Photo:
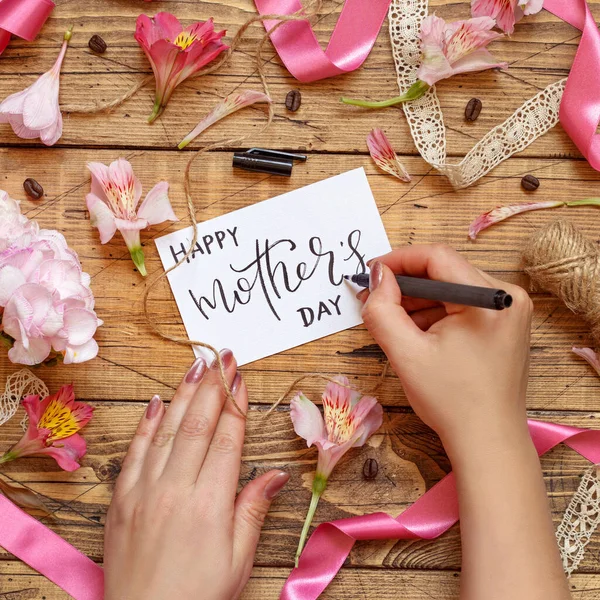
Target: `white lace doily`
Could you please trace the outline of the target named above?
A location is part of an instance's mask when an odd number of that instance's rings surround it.
[[[8,377],[5,386],[5,391],[0,397],[0,426],[7,421],[14,415],[23,397],[27,395],[38,395],[43,398],[49,395],[49,391],[45,384],[28,369],[22,369]]]
[[[563,567],[568,576],[577,568],[584,556],[585,549],[593,534],[600,524],[600,480],[599,473],[600,465],[594,465],[584,475],[577,490],[565,512],[562,520],[558,527],[556,534],[563,563]]]
[[[468,187],[500,163],[514,154],[521,151],[535,140],[557,124],[559,119],[559,109],[566,78],[549,86],[524,104],[502,124],[497,126],[485,135],[458,164],[446,163],[446,140],[443,116],[435,88],[431,88],[426,95],[416,101],[404,103],[403,108],[415,144],[422,158],[447,177],[456,189]],[[389,12],[390,34],[400,93],[404,93],[415,81],[421,58],[419,43],[419,34],[422,20],[428,15],[428,0],[393,0]]]

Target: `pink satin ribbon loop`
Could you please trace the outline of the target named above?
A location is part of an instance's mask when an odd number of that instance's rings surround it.
[[[459,520],[458,499],[453,476],[451,472],[395,519],[384,513],[377,513],[335,521],[318,526],[310,538],[300,559],[298,568],[292,571],[279,598],[283,600],[316,600],[335,576],[343,564],[356,540],[377,539],[435,539],[452,527]],[[581,429],[564,425],[530,420],[528,424],[531,436],[538,453],[542,455],[563,442],[593,463],[600,463],[600,431]]]
[[[370,53],[386,15],[391,0],[346,0],[326,51],[322,50],[309,22],[305,20],[286,22],[271,35],[271,40],[285,66],[296,79],[303,82],[310,82],[350,72],[360,67]],[[260,15],[276,14],[281,15],[289,15],[303,9],[300,0],[254,0]],[[269,31],[278,21],[268,20],[263,23]]]
[[[600,170],[600,137],[596,132],[600,119],[600,78],[598,74],[600,70],[600,33],[586,0],[545,0],[544,8],[582,31],[582,37],[567,81],[560,108],[560,120],[564,129],[594,169]]]
[[[6,47],[10,39],[11,33],[28,41],[33,41],[50,15],[55,5],[51,0],[0,0],[0,55]]]
[[[0,495],[0,545],[55,583],[77,600],[102,600],[104,596],[103,569],[40,522],[20,509],[4,496]]]

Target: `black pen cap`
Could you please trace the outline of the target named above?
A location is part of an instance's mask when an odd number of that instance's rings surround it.
[[[247,153],[234,153],[233,160],[233,166],[239,168],[250,171],[259,172],[290,177],[292,173],[293,162],[290,160],[270,158],[258,155],[254,155]]]

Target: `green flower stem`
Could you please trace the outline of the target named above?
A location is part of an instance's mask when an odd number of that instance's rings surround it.
[[[573,206],[580,206],[591,205],[600,206],[600,198],[588,198],[586,199],[578,200],[574,201],[566,202],[566,205],[570,207]]]
[[[63,38],[67,43],[71,40],[73,29],[73,27],[75,26],[71,25],[68,30],[65,31],[64,38]]]
[[[15,452],[9,451],[7,451],[4,455],[0,456],[0,464],[4,463],[9,462],[18,458],[19,454]]]
[[[148,123],[152,123],[161,115],[164,110],[165,106],[163,105],[162,104],[161,99],[157,98],[155,101],[152,112],[148,119]]]
[[[306,541],[311,524],[313,519],[321,496],[327,485],[327,478],[323,475],[317,472],[314,477],[312,488],[312,496],[311,501],[301,534],[295,558],[295,566],[298,567],[298,562]]]
[[[145,259],[142,247],[140,246],[137,246],[130,248],[130,254],[134,264],[137,268],[141,275],[145,277],[147,273],[145,265]]]
[[[367,108],[382,108],[392,106],[397,104],[415,100],[422,97],[430,88],[429,84],[421,80],[417,80],[404,94],[387,100],[377,102],[373,102],[362,100],[356,100],[342,97],[341,100],[343,103]]]

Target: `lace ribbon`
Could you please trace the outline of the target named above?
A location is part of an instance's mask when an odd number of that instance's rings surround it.
[[[23,369],[7,377],[4,393],[0,397],[0,426],[7,421],[15,414],[23,397],[27,395],[38,395],[42,398],[49,395],[48,389],[42,380],[38,379],[29,369]]]
[[[593,534],[600,524],[600,465],[596,464],[585,473],[575,494],[565,512],[556,534],[563,563],[563,568],[569,577],[578,566],[583,558],[585,549]]]
[[[418,101],[402,104],[417,150],[426,161],[447,177],[456,189],[468,187],[503,161],[526,147],[557,124],[560,118],[563,127],[595,169],[600,169],[600,150],[595,132],[600,116],[600,79],[589,74],[597,72],[600,65],[600,36],[585,0],[546,0],[543,7],[584,32],[569,78],[552,84],[525,103],[503,123],[487,133],[458,164],[447,163],[445,128],[440,104],[434,88]],[[422,20],[428,15],[428,0],[393,0],[389,13],[389,27],[400,92],[404,93],[416,80],[416,73],[420,63],[419,33]]]

